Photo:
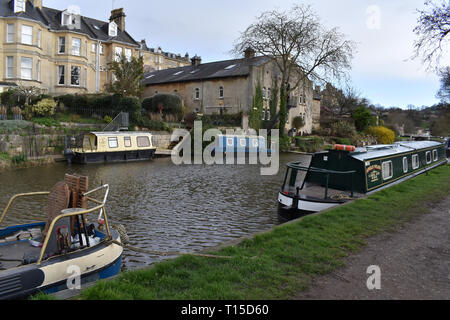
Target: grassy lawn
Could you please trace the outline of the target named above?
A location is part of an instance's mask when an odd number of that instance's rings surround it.
[[[172,299],[200,300],[241,299],[290,299],[309,286],[313,277],[326,274],[344,265],[343,258],[363,248],[368,237],[384,231],[395,231],[398,226],[416,216],[427,212],[426,206],[449,195],[450,187],[450,166],[446,165],[431,172],[379,192],[363,200],[358,200],[350,204],[276,228],[272,231],[259,235],[236,246],[227,247],[214,253],[220,255],[233,257],[227,260],[187,256],[156,264],[148,269],[124,272],[117,279],[110,281],[102,281],[82,293],[81,299]]]

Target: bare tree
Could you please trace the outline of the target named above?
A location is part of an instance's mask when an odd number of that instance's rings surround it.
[[[441,83],[441,87],[437,95],[438,98],[443,102],[445,102],[450,103],[450,66],[446,68],[442,69],[440,73]]]
[[[36,86],[27,86],[22,83],[20,80],[17,86],[14,90],[19,96],[21,96],[25,97],[25,103],[26,105],[30,104],[32,98],[41,95],[44,91],[44,90]]]
[[[444,52],[448,43],[450,28],[450,2],[447,0],[441,0],[440,4],[433,3],[433,0],[425,0],[426,10],[417,10],[420,16],[419,17],[414,31],[418,38],[414,43],[415,53],[413,58],[421,57],[424,64],[426,64],[428,69],[439,69],[440,60]]]
[[[351,67],[351,62],[355,48],[355,43],[347,39],[337,28],[327,29],[321,24],[319,19],[310,6],[302,5],[296,5],[289,12],[273,10],[262,13],[255,22],[248,27],[235,42],[234,47],[232,51],[236,54],[243,52],[246,48],[251,48],[259,55],[267,57],[276,63],[281,74],[280,95],[280,111],[279,116],[280,128],[284,128],[287,116],[286,101],[292,91],[297,89],[308,80],[320,83],[324,83],[343,78]]]
[[[246,48],[251,47],[257,54],[272,58],[280,70],[282,78],[282,84],[287,84],[294,79],[293,74],[296,74],[295,81],[287,92],[296,90],[302,82],[308,79],[318,82],[329,82],[331,78],[341,79],[351,67],[355,43],[346,39],[344,35],[335,28],[328,30],[322,26],[319,19],[310,6],[297,5],[287,12],[280,12],[275,10],[262,13],[255,22],[248,27],[235,42],[233,52],[242,53]]]

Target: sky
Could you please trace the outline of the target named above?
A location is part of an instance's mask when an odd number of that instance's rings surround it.
[[[190,1],[182,0],[160,1],[136,0],[43,0],[43,6],[64,10],[71,5],[78,5],[82,15],[102,20],[109,21],[111,8],[124,8],[126,15],[126,29],[137,42],[145,38],[149,47],[161,47],[163,51],[184,55],[187,51],[191,56],[198,55],[202,57],[202,63],[235,58],[230,52],[236,39],[262,12],[275,9],[287,10],[295,4],[310,4],[326,28],[338,27],[349,39],[357,42],[357,49],[350,72],[351,86],[363,97],[369,99],[372,104],[379,104],[386,107],[395,106],[405,108],[409,105],[422,106],[430,106],[439,102],[435,96],[440,87],[439,76],[426,71],[420,60],[412,60],[416,36],[413,32],[418,16],[416,10],[425,8],[423,0],[341,0],[337,1],[329,0],[301,1],[283,0],[200,0]],[[450,65],[450,55],[447,50],[444,54],[443,64]]]

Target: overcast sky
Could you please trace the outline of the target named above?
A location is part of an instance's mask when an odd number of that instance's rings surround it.
[[[350,39],[358,42],[358,51],[353,62],[351,74],[351,85],[362,96],[367,98],[374,104],[380,104],[386,107],[395,106],[406,108],[410,103],[417,106],[432,105],[439,101],[434,97],[440,86],[438,76],[426,72],[420,61],[411,61],[415,36],[413,32],[418,16],[415,9],[424,8],[424,0],[338,0],[316,0],[303,2],[311,5],[327,28],[337,27]],[[211,62],[233,58],[229,52],[238,37],[255,19],[262,12],[276,8],[281,9],[288,9],[298,2],[290,0],[201,0],[189,1],[183,0],[159,1],[137,0],[43,0],[43,6],[64,10],[70,5],[76,5],[80,7],[82,15],[106,21],[109,19],[111,8],[124,7],[126,15],[126,30],[138,41],[145,39],[150,47],[160,47],[165,51],[183,55],[187,52],[192,56],[196,54],[202,57],[202,62]],[[447,53],[445,62],[450,65],[450,58]]]

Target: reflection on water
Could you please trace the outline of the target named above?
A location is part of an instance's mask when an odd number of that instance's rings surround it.
[[[279,173],[275,176],[260,176],[260,166],[240,165],[217,165],[213,166],[199,165],[174,166],[169,158],[158,159],[148,162],[82,166],[59,163],[48,167],[25,169],[0,173],[0,210],[2,211],[11,196],[18,193],[41,191],[49,191],[55,183],[63,179],[66,172],[89,176],[90,189],[107,182],[111,187],[107,204],[108,215],[112,222],[122,224],[126,227],[132,246],[160,251],[172,251],[195,252],[238,238],[269,229],[278,224],[277,211],[277,195],[285,174],[285,163],[299,160],[299,155],[286,154],[281,156]],[[2,226],[42,220],[46,200],[38,197],[16,202]],[[137,253],[126,250],[124,262],[127,268],[139,268],[164,258]]]

